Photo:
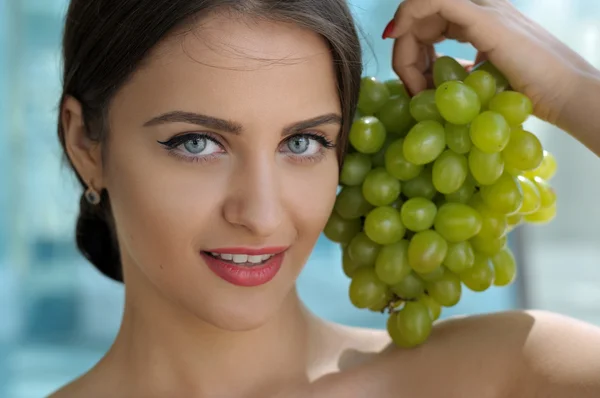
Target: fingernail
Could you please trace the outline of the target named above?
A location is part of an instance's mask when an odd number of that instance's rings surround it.
[[[384,30],[382,35],[382,39],[386,39],[391,36],[390,35],[394,29],[395,25],[395,22],[393,18],[387,25]]]

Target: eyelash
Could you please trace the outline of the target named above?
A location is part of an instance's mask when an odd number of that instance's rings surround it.
[[[178,153],[177,148],[189,141],[196,139],[205,139],[217,145],[222,149],[226,150],[219,140],[209,133],[188,133],[177,135],[166,141],[157,141],[168,150],[170,154],[182,160],[190,162],[208,162],[221,155],[221,153],[198,156],[186,156]],[[287,156],[297,162],[312,162],[320,160],[324,154],[324,150],[335,148],[337,146],[324,135],[318,132],[306,132],[293,135],[286,139],[282,144],[284,144],[295,138],[304,137],[317,141],[321,146],[321,150],[316,154],[308,156],[295,155],[292,153],[286,153]]]

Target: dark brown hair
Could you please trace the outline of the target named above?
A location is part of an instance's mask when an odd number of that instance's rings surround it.
[[[219,9],[231,11],[240,15],[293,23],[321,35],[329,46],[333,59],[342,111],[343,120],[338,149],[340,166],[347,146],[347,139],[356,106],[362,71],[360,44],[354,22],[345,0],[96,0],[71,0],[66,18],[63,42],[63,90],[61,104],[68,95],[81,102],[86,131],[90,139],[102,142],[108,134],[106,118],[112,98],[144,60],[150,51],[172,31],[197,18]],[[96,206],[90,205],[82,195],[80,202],[80,212],[76,227],[76,238],[78,247],[82,254],[105,275],[117,281],[122,281],[121,262],[110,205],[108,192],[104,190],[101,194],[102,202]],[[59,120],[58,135],[66,154],[64,131]],[[84,189],[86,183],[77,175]]]

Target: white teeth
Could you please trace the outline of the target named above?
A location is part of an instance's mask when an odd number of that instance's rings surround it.
[[[210,254],[215,257],[227,261],[231,261],[237,264],[249,263],[252,264],[259,264],[264,262],[270,259],[274,256],[273,254],[259,255],[234,254],[222,253],[217,253],[211,252]]]
[[[250,263],[257,264],[262,262],[263,260],[261,255],[250,255],[252,256],[248,256],[248,262]]]
[[[239,264],[248,262],[248,255],[242,254],[236,254],[232,256],[234,258],[232,258],[234,263],[238,263]]]

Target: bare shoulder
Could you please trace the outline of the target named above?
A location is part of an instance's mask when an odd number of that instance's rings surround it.
[[[101,376],[99,368],[100,363],[76,379],[51,394],[48,398],[76,398],[80,397],[93,398],[109,397],[119,398],[124,395],[119,392],[112,390],[111,383],[106,383],[106,377]],[[119,377],[113,377],[112,380],[117,380]]]
[[[89,396],[89,392],[87,388],[84,388],[85,384],[85,376],[81,376],[83,377],[77,379],[62,387],[50,395],[48,398],[67,398],[80,397],[85,395]]]
[[[428,394],[422,388],[432,388],[431,393],[440,393],[442,387],[446,397],[463,396],[465,389],[476,390],[479,397],[529,397],[533,396],[556,397],[600,397],[600,328],[562,315],[541,311],[512,311],[494,314],[452,318],[438,323],[432,333],[430,340],[423,346],[414,350],[396,350],[386,359],[396,367],[405,368],[414,377],[435,374],[435,379],[446,382],[429,387],[415,386],[415,392]],[[410,377],[403,385],[410,385]]]
[[[388,345],[381,348],[378,354],[338,375],[338,387],[345,390],[366,389],[365,394],[385,397],[424,396],[465,397],[465,391],[471,391],[473,396],[485,398],[545,396],[549,398],[576,397],[600,397],[600,328],[561,315],[537,311],[513,312],[452,318],[437,323],[428,342],[420,347],[408,350],[395,348],[386,340],[385,333],[369,336],[369,332],[358,329],[351,332],[358,341],[376,342]],[[436,380],[431,383],[423,383],[423,380]]]

